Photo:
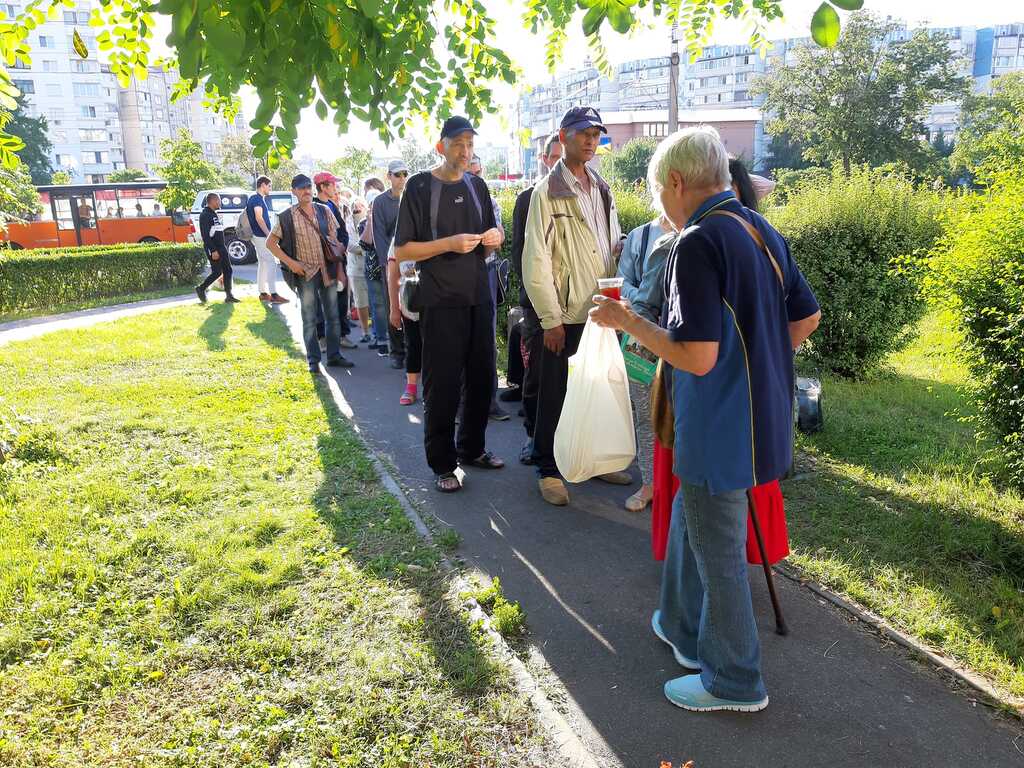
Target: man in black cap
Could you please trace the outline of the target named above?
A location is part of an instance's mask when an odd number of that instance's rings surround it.
[[[279,215],[277,223],[267,241],[267,247],[281,263],[287,281],[299,297],[303,327],[303,336],[309,370],[315,373],[319,371],[321,352],[316,331],[318,298],[323,310],[326,323],[327,366],[352,367],[353,363],[340,354],[340,321],[338,305],[337,279],[344,279],[344,273],[338,274],[337,263],[328,259],[325,244],[337,241],[334,234],[336,225],[330,224],[328,208],[313,203],[313,185],[311,179],[302,173],[292,179],[292,192],[299,202]]]
[[[475,130],[466,117],[452,117],[444,123],[436,150],[444,159],[437,168],[411,176],[401,201],[395,242],[397,260],[416,262],[418,272],[425,416],[424,438],[427,461],[436,475],[435,486],[441,492],[455,492],[463,486],[456,472],[459,463],[484,469],[501,469],[505,464],[486,450],[485,437],[496,362],[492,315],[494,308],[490,293],[486,257],[500,246],[504,235],[495,223],[491,199],[486,183],[467,173],[473,154]],[[465,399],[457,442],[454,428],[464,381]]]
[[[536,413],[534,423],[532,459],[538,470],[540,495],[552,505],[567,505],[570,497],[554,460],[554,438],[566,392],[569,357],[576,353],[600,278],[615,276],[622,237],[616,210],[608,184],[586,164],[594,157],[602,134],[607,132],[596,109],[592,107],[573,107],[563,116],[559,133],[564,155],[535,187],[530,199],[522,257],[523,283],[532,307],[526,309],[524,336],[533,340],[529,352],[531,366],[538,365]],[[633,482],[627,472],[617,472],[599,476],[603,481],[625,485]]]

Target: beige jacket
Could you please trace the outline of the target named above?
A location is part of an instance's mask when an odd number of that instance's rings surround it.
[[[598,248],[596,235],[588,226],[575,190],[563,176],[563,164],[560,160],[549,174],[537,184],[531,197],[526,226],[523,254],[523,280],[528,295],[544,330],[564,324],[580,324],[586,322],[593,295],[598,292],[597,279],[615,276],[616,265],[607,266]],[[600,176],[594,173],[609,225],[612,252],[622,237],[616,210],[609,187]]]

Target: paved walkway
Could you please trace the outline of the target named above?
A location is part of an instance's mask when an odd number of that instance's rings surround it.
[[[500,577],[507,596],[523,605],[534,642],[564,687],[568,718],[601,765],[610,768],[657,768],[661,760],[695,760],[698,768],[874,765],[920,767],[940,765],[1024,766],[1024,738],[1019,724],[1002,719],[919,664],[810,592],[784,579],[776,580],[791,632],[787,638],[776,636],[762,575],[751,568],[751,579],[771,704],[762,714],[692,714],[671,707],[661,695],[662,683],[678,673],[669,652],[649,631],[649,617],[657,598],[660,568],[651,560],[647,520],[621,511],[619,500],[630,491],[592,482],[572,487],[573,505],[560,509],[548,507],[537,496],[533,471],[514,461],[524,436],[520,419],[490,424],[487,445],[510,463],[503,472],[470,471],[464,492],[443,497],[432,490],[432,476],[422,457],[422,404],[404,409],[396,404],[405,378],[374,353],[361,349],[350,352],[356,368],[332,372],[343,396],[344,407],[365,439],[392,462],[413,501],[459,531],[463,540],[459,554],[479,571]],[[39,334],[81,323],[82,318],[59,318],[34,324]],[[119,308],[89,315],[93,323],[125,315]],[[296,308],[290,303],[282,311],[296,332]],[[0,328],[0,345],[19,330]]]

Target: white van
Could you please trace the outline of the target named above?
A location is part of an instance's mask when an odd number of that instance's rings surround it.
[[[221,197],[221,206],[218,212],[224,226],[225,242],[229,257],[234,265],[248,264],[256,262],[256,253],[253,244],[236,238],[234,232],[238,215],[244,211],[249,196],[254,193],[239,188],[204,189],[198,193],[189,214],[196,232],[191,237],[197,242],[202,243],[199,219],[208,194],[215,193]],[[290,192],[271,192],[269,195],[271,207],[271,222],[276,224],[276,215],[298,202]]]

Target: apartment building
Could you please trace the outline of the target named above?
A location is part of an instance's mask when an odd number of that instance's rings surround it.
[[[32,64],[29,68],[19,63],[10,73],[15,84],[25,96],[28,113],[32,116],[45,116],[48,122],[52,164],[55,170],[65,170],[77,182],[102,182],[111,171],[124,167],[124,151],[118,103],[118,86],[112,74],[98,62],[94,30],[87,25],[93,3],[83,0],[72,10],[65,10],[55,20],[48,20],[31,32],[29,39],[32,49]],[[72,49],[72,35],[76,28],[89,51],[89,57],[83,61]],[[24,2],[10,1],[0,6],[12,18],[24,10]]]

